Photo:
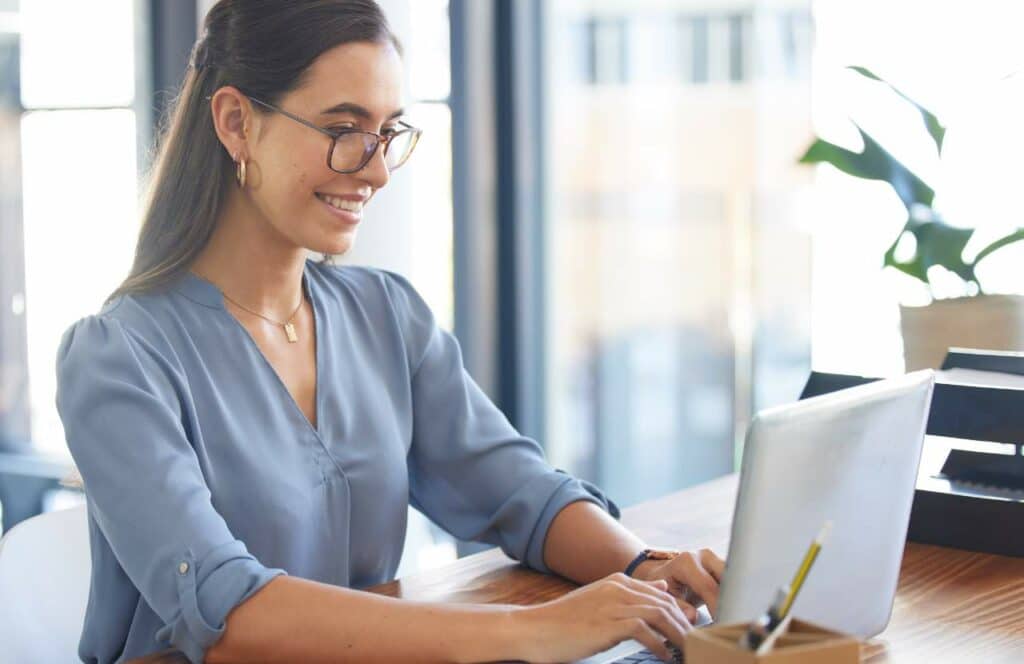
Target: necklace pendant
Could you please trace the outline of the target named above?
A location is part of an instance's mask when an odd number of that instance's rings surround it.
[[[288,341],[291,343],[295,343],[299,340],[295,330],[294,325],[290,322],[283,325]]]

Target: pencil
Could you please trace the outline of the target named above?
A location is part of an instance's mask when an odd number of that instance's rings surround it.
[[[809,548],[789,587],[788,593],[780,610],[779,619],[785,618],[788,614],[790,609],[822,547],[823,542],[831,530],[832,522],[827,521]]]

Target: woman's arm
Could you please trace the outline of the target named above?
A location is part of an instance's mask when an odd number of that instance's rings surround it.
[[[586,501],[578,501],[568,505],[557,515],[549,528],[544,546],[544,561],[546,566],[555,573],[581,584],[586,584],[613,573],[622,571],[646,546],[642,541],[597,505]]]
[[[521,642],[517,643],[512,615],[519,609],[509,606],[440,604],[406,601],[288,576],[279,576],[229,613],[224,636],[206,652],[206,662],[279,662],[400,661],[463,662],[517,659]]]
[[[677,582],[693,589],[715,610],[719,572],[713,560],[702,566],[699,555],[684,554],[672,561],[651,561],[640,566],[633,580],[618,573],[644,548],[643,542],[593,502],[578,500],[559,512],[549,529],[544,547],[544,563],[556,573],[588,586],[555,601],[534,607],[441,604],[406,601],[286,576],[276,577],[229,614],[224,635],[206,654],[211,663],[248,661],[283,662],[375,661],[405,659],[412,661],[463,662],[506,660],[561,661],[574,659],[602,650],[626,638],[636,638],[660,655],[665,637],[679,644],[695,610],[687,602],[674,603],[669,592]]]
[[[588,583],[610,574],[622,571],[646,547],[642,541],[599,507],[585,500],[569,504],[560,511],[551,524],[544,545],[544,561],[548,568],[560,575],[580,583]],[[665,580],[670,591],[679,599],[681,607],[691,622],[696,618],[695,604],[706,603],[713,616],[717,614],[718,588],[724,569],[724,562],[710,550],[705,549],[697,552],[685,552],[670,560],[648,560],[637,567],[633,576],[644,581]]]

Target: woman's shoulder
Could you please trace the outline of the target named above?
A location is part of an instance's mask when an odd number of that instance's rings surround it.
[[[174,352],[167,349],[159,336],[141,334],[132,328],[121,313],[124,309],[123,305],[109,311],[84,317],[72,324],[63,335],[56,353],[57,402],[63,418],[75,403],[91,403],[121,392],[131,385],[131,389],[153,388],[158,385],[162,394],[168,395],[167,402],[172,404],[178,391],[175,387],[186,383],[185,375]]]
[[[62,337],[58,352],[58,365],[82,362],[93,364],[99,361],[132,358],[139,360],[144,356],[160,359],[163,365],[175,355],[166,336],[166,330],[173,325],[171,319],[175,317],[171,290],[164,292],[120,295],[105,302],[97,313],[82,317],[69,326]]]

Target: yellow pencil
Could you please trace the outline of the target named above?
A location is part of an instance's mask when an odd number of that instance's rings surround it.
[[[811,567],[815,561],[825,539],[830,531],[833,523],[829,521],[824,524],[822,529],[809,548],[799,568],[790,584],[788,592],[779,613],[779,619],[783,619],[787,616],[792,605],[798,593],[804,582]]]
[[[780,587],[776,594],[775,600],[766,612],[749,625],[739,642],[742,647],[755,651],[761,646],[774,640],[777,631],[784,630],[785,620],[824,542],[832,527],[832,521],[827,521],[817,536],[812,542],[791,583],[787,586]]]

